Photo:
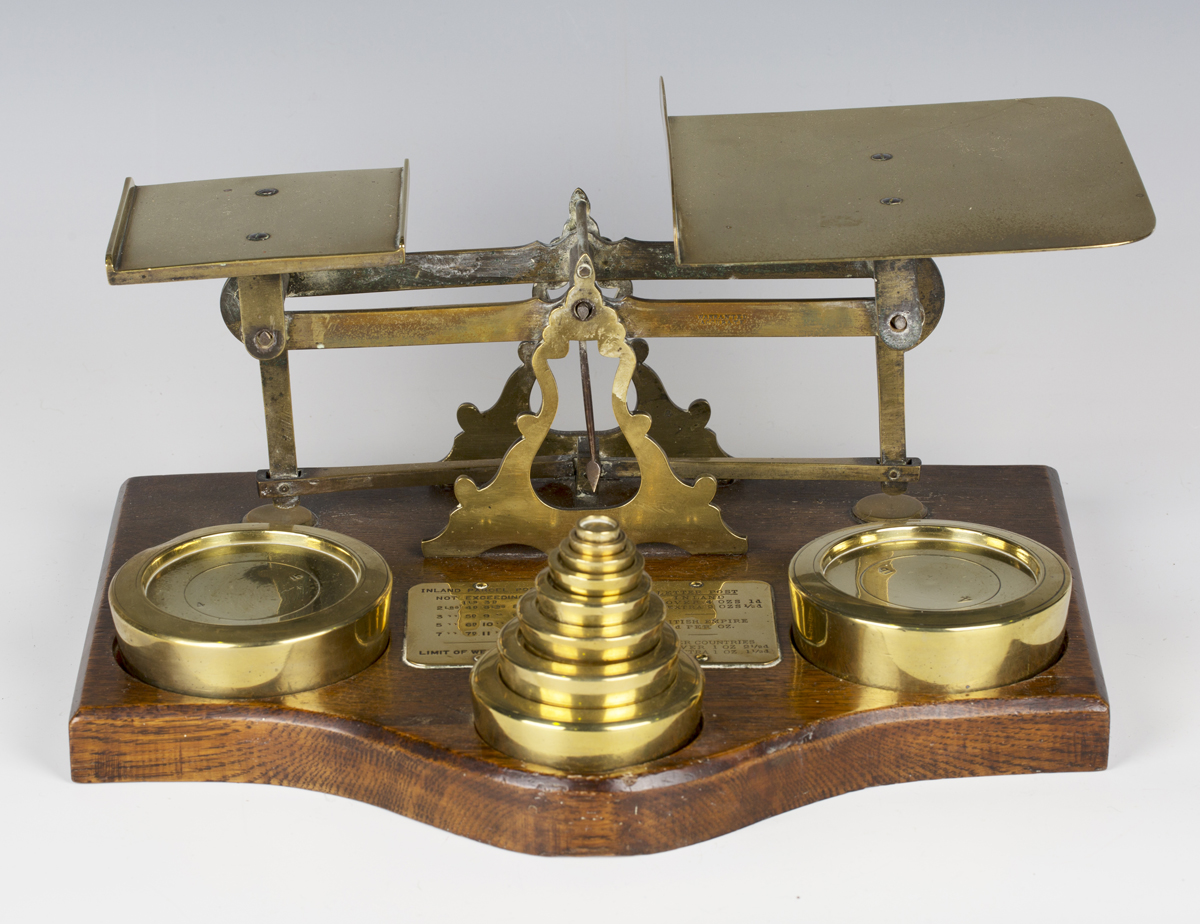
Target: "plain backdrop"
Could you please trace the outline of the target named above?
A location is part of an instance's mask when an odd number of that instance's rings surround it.
[[[593,2],[118,2],[6,4],[0,19],[0,252],[3,256],[3,629],[0,640],[0,893],[7,920],[582,920],[966,921],[1184,919],[1195,913],[1198,736],[1196,603],[1197,313],[1192,263],[1200,249],[1196,55],[1200,8],[1195,2]],[[927,463],[1049,463],[1061,473],[1112,705],[1111,763],[1107,772],[923,782],[847,794],[687,849],[632,859],[539,859],[493,849],[352,800],[268,786],[201,784],[76,785],[69,781],[67,719],[113,505],[121,481],[137,474],[255,470],[266,463],[256,368],[218,318],[219,281],[109,288],[102,260],[124,177],[144,183],[411,164],[410,250],[511,246],[559,234],[573,188],[583,186],[607,237],[670,238],[670,192],[657,86],[662,75],[674,115],[796,110],[1070,95],[1104,102],[1119,121],[1159,218],[1154,236],[1127,248],[941,260],[947,309],[937,333],[908,359],[909,450]],[[870,455],[877,445],[870,341],[679,340],[652,342],[650,361],[680,404],[707,396],[724,448],[742,455]],[[434,460],[449,450],[459,402],[489,406],[517,358],[514,344],[309,353],[292,360],[301,464],[338,465]],[[862,291],[862,283],[639,285],[644,295],[818,295]],[[361,297],[348,305],[379,306],[477,300],[464,292]]]

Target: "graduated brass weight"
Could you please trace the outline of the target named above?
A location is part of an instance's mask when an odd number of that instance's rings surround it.
[[[145,682],[175,692],[215,698],[261,698],[305,691],[345,679],[373,663],[388,646],[391,572],[383,558],[365,543],[337,533],[313,528],[272,529],[259,524],[233,524],[198,530],[139,553],[120,568],[110,585],[109,596],[123,667]]]
[[[789,572],[794,615],[793,636],[797,648],[809,662],[844,679],[863,685],[909,692],[960,693],[997,687],[1026,679],[1048,667],[1061,653],[1072,583],[1070,568],[1055,552],[1034,540],[1000,529],[962,522],[928,520],[917,523],[855,527],[831,533],[805,545],[794,557]]]
[[[664,602],[652,591],[643,558],[612,517],[586,515],[549,556],[549,564],[519,603],[518,616],[504,627],[496,648],[481,657],[470,675],[476,730],[495,749],[530,762],[564,771],[600,772],[638,764],[671,753],[690,741],[700,729],[703,677],[695,658],[680,649],[675,631],[664,621]]]

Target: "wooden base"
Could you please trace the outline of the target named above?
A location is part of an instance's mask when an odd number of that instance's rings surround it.
[[[606,775],[565,776],[534,770],[485,746],[474,733],[467,671],[413,669],[400,658],[407,589],[416,582],[533,579],[545,559],[496,555],[475,559],[424,560],[419,541],[437,534],[454,504],[449,489],[414,488],[311,497],[318,526],[355,536],[379,550],[394,571],[393,644],[378,662],[355,677],[315,691],[264,701],[209,701],[155,689],[125,674],[113,657],[114,630],[105,591],[116,568],[138,551],[200,526],[237,522],[258,503],[253,473],[131,478],[120,495],[70,720],[71,774],[79,782],[194,780],[270,783],[312,789],[365,801],[462,835],[504,848],[542,855],[643,854],[693,844],[811,802],[865,787],[909,780],[1031,772],[1104,769],[1110,732],[1108,705],[1057,474],[1045,467],[925,467],[914,491],[935,517],[978,522],[1026,534],[1063,554],[1076,573],[1064,654],[1054,666],[1030,680],[996,690],[943,697],[891,693],[843,682],[803,662],[790,643],[791,614],[785,569],[794,553],[813,537],[856,523],[850,510],[870,485],[821,482],[743,482],[721,488],[716,499],[730,528],[750,538],[748,556],[648,556],[647,569],[655,580],[762,580],[773,584],[783,660],[771,669],[707,670],[702,733],[682,751],[645,765]]]

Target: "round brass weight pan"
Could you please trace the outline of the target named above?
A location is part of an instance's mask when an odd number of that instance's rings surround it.
[[[126,670],[148,683],[175,692],[215,698],[261,698],[309,690],[349,677],[371,664],[386,649],[389,638],[388,616],[392,579],[388,565],[376,551],[360,541],[330,531],[308,527],[278,529],[259,524],[229,524],[195,531],[133,556],[116,574],[109,587],[109,600],[117,632],[119,652]]]
[[[1061,652],[1071,589],[1071,571],[1061,557],[1042,544],[1011,532],[968,523],[928,520],[894,525],[878,524],[836,531],[807,544],[794,556],[789,571],[794,615],[793,636],[797,649],[809,662],[839,677],[861,684],[890,690],[948,693],[992,688],[1023,680],[1047,668]]]

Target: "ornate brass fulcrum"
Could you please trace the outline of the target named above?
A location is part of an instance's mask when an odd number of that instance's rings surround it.
[[[520,416],[516,423],[522,437],[508,450],[494,479],[482,489],[466,474],[455,480],[455,495],[459,502],[442,534],[422,544],[426,556],[473,556],[499,545],[520,542],[549,552],[580,511],[550,506],[538,497],[532,482],[532,468],[539,448],[550,432],[559,403],[558,388],[548,361],[566,356],[572,341],[597,341],[600,354],[620,361],[612,385],[612,409],[620,430],[632,450],[642,480],[636,495],[627,503],[608,512],[619,519],[634,542],[667,542],[694,553],[745,553],[747,540],[729,530],[712,502],[717,486],[716,477],[703,473],[690,487],[675,475],[665,452],[647,435],[652,423],[650,416],[630,413],[627,393],[638,361],[625,329],[596,284],[594,264],[582,243],[574,265],[572,286],[557,307],[552,309],[540,342],[532,357],[532,367],[542,394],[542,406],[537,414]],[[576,197],[580,228],[587,228],[587,199]],[[588,438],[594,446],[594,432]]]
[[[644,559],[613,518],[588,514],[549,556],[549,564],[519,603],[517,616],[503,628],[496,648],[481,657],[470,675],[476,728],[482,738],[498,750],[530,762],[565,771],[599,772],[638,764],[675,751],[693,738],[700,728],[703,679],[697,660],[681,650],[675,631],[664,622],[665,608],[644,572]]]

